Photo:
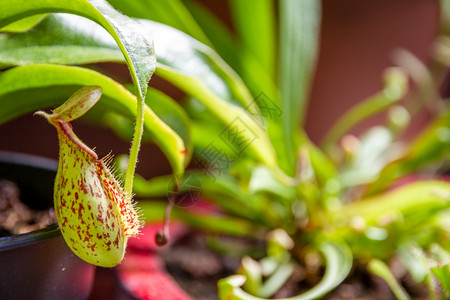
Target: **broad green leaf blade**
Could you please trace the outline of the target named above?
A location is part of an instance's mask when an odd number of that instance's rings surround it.
[[[150,20],[165,24],[184,32],[205,44],[209,44],[208,38],[205,35],[190,13],[186,8],[183,2],[179,0],[168,0],[162,1],[140,0],[127,1],[119,0],[108,0],[113,6],[123,13],[131,17]]]
[[[60,89],[64,87],[77,87],[96,84],[102,87],[104,98],[96,106],[104,107],[117,113],[132,118],[136,115],[137,98],[119,84],[111,79],[94,71],[77,67],[50,65],[34,65],[13,68],[0,74],[0,99],[2,106],[0,113],[0,124],[19,115],[45,107],[58,106],[76,89],[71,89],[69,94],[64,94],[63,98],[53,96],[53,89],[58,93],[62,94],[68,89]],[[182,139],[167,125],[158,118],[152,110],[146,106],[144,112],[144,126],[153,136],[157,144],[167,156],[175,173],[182,174],[185,163],[185,149]],[[51,88],[44,90],[39,90],[39,88]]]
[[[205,86],[202,81],[194,77],[189,76],[170,68],[159,66],[156,73],[161,77],[171,82],[192,96],[199,100],[207,109],[224,123],[224,129],[221,133],[221,138],[228,140],[230,148],[234,150],[239,155],[248,149],[261,161],[273,170],[277,168],[274,150],[266,134],[260,125],[241,107],[228,103],[214,93]]]
[[[320,1],[314,0],[286,0],[279,2],[280,22],[280,84],[282,117],[287,158],[291,167],[289,171],[290,175],[293,175],[296,162],[296,157],[297,149],[293,138],[298,131],[299,126],[303,124],[307,100],[313,75],[318,49],[320,14],[321,14]]]
[[[146,97],[146,103],[155,114],[166,124],[179,135],[183,142],[186,149],[185,165],[189,162],[192,154],[193,154],[193,144],[191,134],[191,123],[185,111],[179,106],[177,102],[162,92],[153,88],[149,87]],[[133,119],[113,111],[96,109],[95,111],[89,112],[86,118],[86,121],[96,123],[102,123],[112,128],[119,137],[127,141],[131,139],[133,135]],[[148,131],[144,131],[143,141],[152,141]]]
[[[149,88],[146,98],[146,103],[150,108],[160,119],[177,133],[181,138],[185,147],[185,164],[189,163],[190,158],[193,153],[193,147],[191,133],[191,121],[186,113],[175,100],[162,92],[153,88]],[[182,152],[182,149],[178,150]]]
[[[236,71],[241,75],[240,71],[241,65],[239,54],[236,48],[237,47],[236,40],[229,29],[215,15],[202,5],[194,1],[189,1],[185,3],[190,12],[204,32],[211,43],[214,50]]]
[[[254,57],[261,65],[265,73],[269,74],[270,79],[274,77],[274,71],[276,52],[274,9],[273,1],[269,0],[251,1],[253,0],[233,0],[230,2],[232,15],[235,27],[242,40],[242,45],[241,52],[246,56]]]
[[[77,16],[65,14],[53,14],[48,16],[37,26],[31,31],[15,34],[6,34],[0,35],[0,61],[1,65],[8,66],[46,63],[59,64],[82,64],[100,62],[124,62],[124,58],[120,50],[110,35],[101,27],[92,21]],[[91,28],[95,28],[94,32]]]
[[[268,72],[256,58],[249,53],[243,54],[238,51],[239,45],[238,41],[224,24],[205,8],[195,2],[187,2],[187,6],[211,42],[215,51],[241,76],[249,88],[256,97],[262,93],[279,105],[279,92],[274,82],[273,76]]]
[[[34,27],[46,17],[46,14],[42,14],[38,15],[34,15],[20,20],[3,27],[4,28],[0,28],[0,32],[23,32],[28,30]]]
[[[0,28],[18,19],[36,14],[48,12],[61,12],[79,15],[90,19],[96,22],[106,29],[114,39],[121,50],[129,67],[131,75],[138,91],[140,99],[144,99],[146,92],[148,82],[155,69],[155,59],[152,40],[150,34],[144,31],[140,24],[130,19],[125,17],[116,11],[103,0],[42,0],[38,1],[16,0],[1,0],[0,5],[2,9],[0,12]]]
[[[289,298],[279,299],[282,300],[302,300],[319,299],[340,284],[347,276],[351,269],[353,262],[351,251],[346,244],[334,242],[324,242],[320,245],[320,249],[326,261],[326,270],[323,279],[312,289],[300,295]],[[245,281],[245,277],[237,275],[235,275],[219,280],[218,285],[220,299],[225,300],[263,300],[265,299],[253,296],[247,293],[240,288]]]
[[[40,64],[47,63],[72,64],[89,63],[107,61],[117,61],[121,59],[114,41],[105,33],[104,29],[85,19],[75,16],[61,15],[57,14],[48,18],[33,31],[20,34],[6,35],[0,35],[0,63],[7,65]],[[222,98],[229,102],[238,103],[244,107],[251,106],[253,100],[251,95],[243,83],[230,67],[225,64],[215,52],[211,49],[179,31],[167,26],[150,21],[140,20],[141,25],[146,28],[146,32],[153,32],[155,41],[158,45],[156,54],[160,65],[170,67],[202,80],[207,87]],[[74,53],[63,51],[66,49],[79,51]],[[77,52],[86,49],[86,54]],[[21,56],[16,56],[14,52],[20,52]],[[50,51],[53,57],[45,53]]]
[[[155,42],[158,46],[156,52],[158,63],[158,67],[170,68],[189,76],[194,77],[202,81],[205,86],[220,97],[228,102],[239,104],[245,107],[251,106],[253,98],[242,81],[236,73],[210,48],[183,33],[168,26],[154,22],[142,20],[140,22],[153,32]]]
[[[404,222],[403,228],[414,227],[424,223],[436,213],[450,207],[450,183],[442,181],[418,181],[401,187],[389,192],[365,199],[361,201],[346,205],[342,210],[336,212],[335,216],[336,220],[347,222],[351,222],[353,217],[362,217],[368,226],[373,225],[377,226],[379,220],[384,217],[398,213]]]

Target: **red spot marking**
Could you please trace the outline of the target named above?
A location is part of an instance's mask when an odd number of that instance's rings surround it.
[[[75,203],[76,202],[72,201],[71,206],[71,210],[74,215],[76,213],[75,206],[74,208]]]
[[[79,193],[75,192],[75,199],[78,200],[79,198],[78,194]]]
[[[97,239],[99,239],[99,240],[103,238],[101,234],[97,233]]]
[[[106,242],[105,244],[107,247],[108,252],[110,249],[111,251],[111,246],[110,248],[111,244],[111,241]]]
[[[93,196],[94,196],[94,192],[93,189],[91,185],[89,185],[90,194]],[[99,197],[98,195],[97,197]]]
[[[67,217],[63,217],[63,222],[61,223],[61,227],[65,227],[67,223],[68,222]]]
[[[81,185],[80,186],[84,194],[88,194],[89,192],[85,183],[81,183]]]
[[[184,154],[186,154],[186,150],[184,149],[182,150],[180,150],[180,154],[186,155]]]
[[[83,207],[82,203],[79,204],[78,213],[78,219],[82,220],[81,221],[81,224],[85,224],[85,223],[83,219],[82,212],[84,209],[84,205]]]
[[[97,220],[101,223],[103,224],[104,222],[101,214],[100,214],[98,215],[97,216]]]
[[[116,238],[113,243],[116,247],[118,247],[119,241],[119,235],[117,235]]]

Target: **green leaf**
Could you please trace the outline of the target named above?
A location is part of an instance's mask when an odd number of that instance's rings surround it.
[[[158,62],[158,74],[162,77],[173,83],[190,95],[196,98],[217,118],[223,122],[223,131],[228,128],[237,129],[239,141],[234,144],[228,144],[231,148],[238,144],[247,146],[260,160],[273,169],[277,168],[274,151],[266,134],[261,126],[242,106],[254,109],[251,105],[253,100],[245,86],[236,74],[209,48],[188,36],[170,27],[150,21],[142,20],[140,22],[147,30],[154,33],[155,42],[158,46],[157,54]],[[71,41],[57,40],[56,43],[63,44],[77,43],[81,36],[92,36],[89,40],[93,41],[95,37],[104,37],[103,31],[90,24],[88,32],[84,31],[80,34],[76,34],[76,39]],[[59,54],[63,63],[75,63],[69,55],[63,52]],[[32,60],[26,63],[41,63],[43,58],[34,51]],[[102,50],[105,46],[112,47],[112,43],[102,38],[100,42]],[[66,16],[61,16],[53,21],[66,20]],[[23,44],[27,39],[25,34],[23,34]],[[38,43],[35,38],[31,38],[31,42]],[[46,31],[47,36],[56,34]],[[81,24],[82,20],[77,20],[76,24]],[[234,149],[236,153],[244,149]],[[67,23],[63,26],[67,27],[71,24]],[[31,43],[27,43],[28,48]]]
[[[447,110],[438,117],[413,140],[406,148],[403,156],[388,165],[380,172],[378,177],[374,183],[369,186],[368,194],[372,195],[386,188],[395,180],[403,176],[419,171],[424,168],[434,164],[438,164],[450,158],[450,110]]]
[[[382,218],[399,212],[404,220],[404,226],[414,227],[422,224],[438,211],[442,211],[450,206],[450,183],[439,181],[417,181],[401,187],[389,192],[365,199],[361,201],[346,205],[341,211],[337,211],[335,215],[336,219],[349,221],[356,216],[364,218],[367,225],[377,225]]]
[[[191,123],[185,111],[181,108],[177,102],[167,95],[160,91],[153,88],[149,88],[146,98],[146,103],[150,108],[160,119],[177,133],[181,138],[185,147],[185,165],[189,162],[190,158],[193,153],[193,146],[191,134]],[[178,149],[178,151],[182,151],[182,149]]]
[[[360,145],[353,156],[340,174],[342,186],[347,187],[369,183],[377,178],[381,170],[391,161],[397,157],[393,156],[398,152],[392,144],[393,140],[393,135],[386,127],[376,126],[368,130],[360,139]]]
[[[294,272],[295,266],[292,262],[288,262],[280,265],[272,275],[268,278],[266,280],[263,285],[259,291],[259,295],[262,297],[267,298],[271,297],[285,284],[292,274]]]
[[[230,2],[232,15],[235,27],[242,40],[242,45],[241,52],[256,59],[261,65],[266,73],[273,78],[274,74],[274,70],[276,53],[275,44],[276,46],[274,29],[275,27],[273,1],[269,0],[251,1],[253,0],[234,0]]]
[[[136,97],[129,92],[121,85],[109,78],[94,71],[77,67],[50,65],[33,65],[13,68],[0,74],[0,100],[2,107],[0,114],[0,124],[22,114],[34,111],[40,108],[59,105],[78,88],[69,89],[71,93],[67,94],[67,89],[60,89],[66,87],[77,87],[96,84],[103,88],[103,99],[94,107],[104,107],[117,113],[131,118],[136,115]],[[167,156],[175,173],[179,174],[183,172],[185,161],[183,141],[174,131],[158,118],[149,107],[145,107],[144,126],[152,135],[158,145]],[[64,97],[54,97],[53,88],[57,96],[60,92]]]
[[[103,0],[42,0],[38,1],[16,0],[1,0],[0,5],[2,9],[0,13],[0,27],[24,17],[46,12],[61,12],[79,15],[92,20],[104,27],[114,39],[121,50],[129,67],[134,82],[139,93],[139,98],[144,99],[146,92],[148,82],[155,69],[155,59],[152,40],[150,35],[144,31],[140,24],[130,19],[125,17],[116,11]]]
[[[171,218],[182,221],[195,228],[204,230],[208,232],[222,234],[253,237],[258,236],[258,232],[261,232],[261,228],[257,227],[253,223],[243,219],[224,216],[213,215],[210,213],[203,213],[193,212],[174,207],[171,213]],[[166,202],[147,201],[143,200],[138,202],[138,206],[142,214],[143,219],[147,222],[153,222],[162,221],[162,220],[166,206]]]
[[[245,51],[246,48],[239,44],[239,42],[225,25],[204,7],[196,2],[187,2],[187,6],[211,42],[216,52],[241,76],[249,88],[256,97],[263,94],[279,105],[279,93],[278,89],[274,83],[273,74],[268,72],[258,60],[249,51]],[[261,5],[258,2],[251,4]],[[261,51],[264,52],[271,52],[269,51]],[[274,60],[276,56],[271,59]],[[266,2],[263,6],[267,5]],[[273,39],[273,37],[267,39]]]
[[[266,134],[259,123],[254,119],[241,107],[229,103],[210,90],[200,79],[185,74],[168,67],[159,66],[157,70],[157,74],[176,85],[187,93],[199,100],[209,111],[223,122],[224,126],[221,136],[224,139],[228,140],[228,146],[235,151],[239,155],[248,149],[262,162],[273,170],[277,168],[274,150]]]
[[[283,197],[290,200],[296,197],[295,189],[292,187],[288,187],[282,184],[274,178],[270,170],[263,166],[256,166],[252,171],[248,187],[249,192],[252,193],[264,192],[269,193],[272,195]]]
[[[9,25],[5,26],[2,28],[0,28],[0,32],[23,32],[28,30],[34,27],[42,21],[46,16],[46,14],[42,14],[38,15],[34,15],[9,24]]]
[[[407,91],[407,77],[399,68],[391,68],[386,70],[384,77],[385,84],[383,90],[362,101],[362,102],[354,106],[339,119],[331,128],[322,141],[322,148],[328,150],[337,142],[339,138],[355,125],[369,117],[391,106],[401,100]]]
[[[168,0],[162,1],[140,0],[127,1],[119,0],[108,0],[113,6],[126,15],[136,18],[147,19],[168,25],[186,33],[205,44],[209,44],[208,39],[185,6],[183,2],[179,0]]]
[[[407,300],[411,298],[408,295],[402,288],[398,283],[391,272],[386,264],[380,260],[376,259],[369,260],[368,268],[371,273],[376,275],[382,278],[389,286],[395,295],[399,300]]]
[[[321,11],[320,6],[320,1],[312,0],[304,0],[302,1],[292,0],[279,1],[280,19],[280,82],[282,117],[283,122],[284,136],[286,147],[286,154],[291,167],[289,171],[291,176],[295,170],[297,150],[293,138],[298,131],[298,127],[302,125],[314,69],[318,50],[318,42],[320,18]]]
[[[0,35],[0,61],[2,65],[7,66],[46,63],[59,64],[81,64],[110,61],[113,62],[124,62],[124,57],[114,41],[105,30],[92,21],[76,16],[64,14],[52,14],[47,17],[37,26],[31,31],[15,34],[6,34]],[[92,27],[97,29],[91,32]]]
[[[433,244],[430,248],[431,255],[435,263],[436,264],[430,268],[432,272],[440,282],[444,293],[448,296],[450,296],[450,252],[441,247],[437,244]]]
[[[241,59],[238,52],[236,50],[236,40],[230,30],[219,18],[198,2],[194,1],[187,1],[185,4],[188,9],[210,41],[214,50],[236,71],[242,76],[239,72],[241,68]]]
[[[326,260],[326,270],[323,279],[312,289],[300,295],[289,298],[285,298],[285,300],[300,300],[319,299],[338,285],[344,280],[350,271],[353,262],[351,251],[346,244],[334,242],[323,242],[320,246],[320,250],[325,258]],[[263,300],[265,299],[253,296],[243,291],[240,287],[245,281],[245,277],[239,275],[235,275],[219,280],[218,285],[220,299],[225,300]]]

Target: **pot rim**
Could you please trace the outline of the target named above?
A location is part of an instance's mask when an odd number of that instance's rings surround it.
[[[0,252],[17,248],[40,242],[48,239],[56,237],[61,235],[59,227],[56,223],[47,227],[22,234],[18,234],[4,237],[0,237]],[[6,151],[0,151],[0,162],[5,162],[19,165],[28,166],[39,169],[54,171],[56,172],[58,164],[59,163],[55,160],[30,154]]]
[[[58,161],[53,159],[39,156],[30,154],[16,152],[0,150],[0,162],[15,163],[13,164],[28,166],[41,169],[48,170],[56,172],[58,165]]]
[[[59,227],[56,223],[45,228],[40,229],[32,231],[28,233],[18,234],[11,236],[4,237],[0,237],[0,252],[9,250],[25,246],[36,243],[41,242],[48,239],[60,236],[61,234]]]

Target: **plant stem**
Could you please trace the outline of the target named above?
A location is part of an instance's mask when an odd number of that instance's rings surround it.
[[[144,114],[144,107],[145,103],[143,97],[138,93],[136,120],[135,129],[130,151],[128,165],[125,177],[124,188],[125,194],[126,192],[131,202],[134,176],[138,157],[138,154],[140,147],[143,134]]]
[[[383,279],[389,286],[397,299],[402,300],[407,300],[411,299],[409,296],[398,283],[394,277],[390,270],[386,264],[380,260],[376,259],[372,259],[368,264],[368,268],[371,273]]]

